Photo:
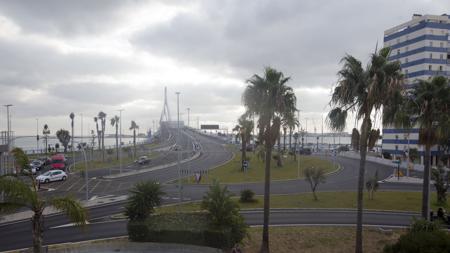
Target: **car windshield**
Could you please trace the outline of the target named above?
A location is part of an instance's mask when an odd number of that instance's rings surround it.
[[[62,160],[56,159],[58,160],[52,160],[52,163],[55,164],[64,163],[64,161]]]
[[[46,176],[50,176],[52,172],[53,171],[49,171],[43,174],[41,175]]]

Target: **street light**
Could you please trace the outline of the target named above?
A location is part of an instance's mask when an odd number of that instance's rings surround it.
[[[179,185],[178,184],[179,190],[179,202],[182,202],[182,186],[181,177],[180,158],[180,150],[178,150],[182,147],[179,144],[179,134],[180,130],[179,105],[179,98],[180,92],[176,92],[177,98],[177,129],[176,144],[177,160],[177,164],[179,180],[178,179]]]
[[[6,107],[7,111],[7,139],[8,147],[8,151],[10,151],[11,147],[11,143],[10,145],[11,139],[11,125],[10,112],[9,107],[14,106],[11,104],[6,104],[8,105],[3,105]]]
[[[122,111],[124,111],[124,109],[120,109],[118,110],[120,114],[119,119],[120,128],[119,132],[120,130],[119,140],[120,138],[119,143],[120,141],[119,150],[119,158],[120,168],[120,172],[118,173],[122,173]]]

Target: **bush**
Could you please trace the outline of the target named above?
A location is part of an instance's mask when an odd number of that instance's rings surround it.
[[[153,211],[155,206],[160,206],[162,199],[162,195],[164,195],[159,184],[154,181],[149,181],[145,182],[141,182],[136,184],[133,189],[130,190],[131,195],[130,196],[128,204],[126,205],[125,214],[129,220],[134,221],[143,221],[147,219]]]
[[[134,241],[139,242],[143,242],[147,241],[150,235],[150,233],[149,228],[145,222],[139,221],[129,221],[127,225],[127,229],[130,241]]]
[[[396,243],[391,245],[387,245],[383,248],[385,253],[425,253],[446,252],[450,252],[450,235],[446,232],[440,229],[440,225],[435,222],[431,222],[424,220],[418,220],[413,223],[411,227],[406,234],[402,235]]]
[[[240,200],[238,200],[242,203],[252,203],[257,201],[254,198],[255,193],[251,190],[249,189],[245,189],[240,192]]]

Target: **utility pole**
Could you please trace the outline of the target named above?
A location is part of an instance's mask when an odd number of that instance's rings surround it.
[[[120,171],[119,173],[122,173],[122,111],[125,109],[120,109],[118,110],[120,114],[119,115],[119,129],[120,127],[119,134],[119,155]]]
[[[190,108],[187,108],[188,116],[188,121],[187,119],[188,123],[187,125],[189,129],[190,125]]]
[[[10,112],[9,107],[14,106],[11,104],[6,104],[8,105],[3,105],[6,107],[7,111],[7,135],[8,151],[12,150],[11,149],[11,127]]]
[[[36,118],[36,141],[37,147],[36,145],[37,151],[38,153],[39,151],[39,132],[38,128],[39,124],[39,120],[40,119]]]
[[[180,123],[179,118],[179,98],[180,92],[176,92],[177,98],[177,129],[176,144],[177,160],[177,164],[179,180],[178,179],[179,185],[178,184],[179,190],[179,201],[181,204],[182,200],[182,184],[181,180],[182,180],[181,174],[180,161],[180,151],[179,149],[181,148],[179,144]]]
[[[80,142],[82,146],[83,140],[83,114],[81,113],[80,117],[81,115],[81,141]]]

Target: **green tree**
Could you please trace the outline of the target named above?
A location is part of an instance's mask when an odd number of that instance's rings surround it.
[[[276,140],[279,136],[281,121],[286,115],[295,112],[296,97],[292,88],[286,85],[290,78],[285,78],[283,73],[267,66],[263,77],[255,75],[247,81],[249,84],[246,88],[243,95],[243,102],[246,108],[246,113],[250,116],[258,116],[258,125],[259,131],[258,142],[265,147],[265,155],[264,204],[264,211],[263,228],[261,252],[269,252],[269,233],[268,228],[269,220],[270,198],[270,173],[272,150]]]
[[[116,114],[114,117],[110,119],[111,125],[111,126],[115,127],[116,133],[115,131],[116,147],[116,160],[119,160],[119,142],[118,144],[119,138],[118,134],[120,119]]]
[[[72,137],[74,136],[74,119],[75,115],[72,111],[69,116],[71,120],[71,133]],[[72,138],[71,139],[71,143],[72,151],[75,147],[74,146],[74,138]]]
[[[218,181],[214,181],[212,185],[209,187],[209,191],[204,195],[201,205],[202,209],[207,210],[210,216],[211,226],[216,229],[225,229],[230,228],[234,243],[241,242],[247,233],[247,226],[244,222],[243,217],[239,213],[239,208],[238,204],[231,199],[232,195],[226,186],[221,187]]]
[[[383,107],[383,124],[389,124],[394,122],[394,115],[400,106],[402,97],[401,95],[403,79],[399,62],[388,62],[388,57],[390,53],[390,48],[384,48],[372,54],[368,65],[365,70],[360,61],[351,55],[347,55],[341,60],[343,67],[338,73],[339,78],[336,86],[333,91],[330,103],[332,110],[328,113],[327,122],[332,129],[340,132],[344,130],[346,124],[348,112],[355,112],[357,120],[362,120],[359,145],[360,155],[360,164],[358,180],[356,240],[355,253],[362,253],[362,231],[363,199],[365,167],[366,157],[369,139],[372,128],[372,120],[371,116],[377,114]]]
[[[70,134],[68,130],[61,129],[56,132],[56,135],[59,141],[63,146],[64,148],[64,152],[67,152],[67,148],[71,138]]]
[[[6,213],[24,208],[30,209],[33,213],[32,220],[33,253],[39,253],[42,251],[43,235],[44,228],[43,223],[43,214],[46,207],[51,207],[64,213],[77,225],[82,225],[86,224],[87,212],[78,201],[71,197],[58,197],[46,198],[38,194],[38,187],[32,175],[30,173],[31,181],[30,179],[31,185],[30,185],[16,177],[10,176],[8,175],[0,177],[0,192],[3,192],[4,196],[4,201],[0,203],[0,213]],[[28,159],[22,150],[16,148],[14,152],[16,160],[21,161],[20,163],[25,163]]]
[[[284,117],[283,122],[283,126],[289,129],[289,151],[292,151],[292,142],[293,132],[296,126],[299,126],[299,122],[295,115],[295,113],[291,114],[288,114]]]
[[[247,159],[246,152],[247,148],[247,144],[249,144],[251,136],[254,126],[253,120],[248,119],[247,115],[245,114],[238,119],[239,124],[234,127],[235,131],[239,131],[239,134],[242,142],[241,143],[241,168],[242,172],[244,170],[243,163]]]
[[[102,160],[105,161],[105,149],[104,140],[106,124],[106,116],[107,116],[105,112],[100,111],[97,116],[98,120],[100,120],[101,126],[101,143],[99,143],[99,146],[101,146],[102,154]]]
[[[44,124],[44,127],[42,132],[44,136],[45,144],[45,152],[46,154],[48,149],[49,149],[48,144],[48,136],[50,133],[50,132],[49,128],[47,124]],[[48,153],[49,152],[51,151],[48,151]]]
[[[377,190],[379,186],[378,180],[378,170],[377,170],[374,175],[374,176],[368,179],[366,183],[366,188],[369,194],[369,199],[372,200],[374,199],[374,194]]]
[[[139,127],[134,120],[131,121],[131,125],[129,129],[133,131],[133,141],[134,153],[133,153],[135,158],[136,156],[136,129],[139,129]]]
[[[306,181],[309,182],[313,195],[315,201],[319,200],[318,199],[316,194],[316,190],[318,186],[320,183],[324,183],[326,182],[326,178],[325,171],[323,168],[319,168],[309,167],[304,170],[305,178]]]
[[[130,221],[143,221],[147,219],[154,210],[154,208],[160,205],[162,201],[162,196],[165,195],[160,186],[158,182],[154,181],[138,182],[130,191],[130,195],[129,200],[125,208],[125,214]]]
[[[97,134],[98,144],[98,149],[100,150],[102,149],[101,142],[101,130],[99,130],[98,119],[98,117],[94,117],[94,122],[95,120]]]
[[[293,153],[295,162],[297,159],[297,145],[299,137],[299,133],[297,132],[295,132],[294,135],[294,151]]]
[[[433,168],[431,172],[432,179],[434,180],[434,184],[436,191],[438,204],[442,206],[447,206],[447,193],[448,189],[450,186],[449,178],[450,177],[446,176],[446,172],[441,163],[437,168]]]
[[[422,197],[422,217],[429,220],[430,200],[431,154],[431,147],[438,144],[441,140],[447,136],[447,132],[450,127],[450,87],[446,78],[441,76],[438,76],[428,80],[420,80],[415,89],[409,90],[406,95],[403,103],[395,115],[396,125],[403,127],[410,128],[414,126],[419,128],[419,144],[425,145],[424,164],[424,175]]]

